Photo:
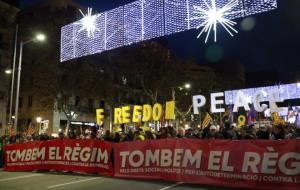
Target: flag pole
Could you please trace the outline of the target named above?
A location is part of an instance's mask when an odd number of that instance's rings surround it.
[[[11,85],[10,98],[10,102],[9,113],[8,124],[10,128],[13,126],[12,121],[12,113],[13,101],[14,89],[15,73],[16,59],[17,49],[18,35],[18,31],[19,27],[17,23],[16,26],[15,31],[14,48],[13,63],[12,68],[13,66],[12,71]]]

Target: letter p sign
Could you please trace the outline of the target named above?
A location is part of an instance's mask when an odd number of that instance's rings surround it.
[[[199,114],[199,108],[203,107],[206,103],[206,98],[202,95],[196,95],[198,96],[193,96],[193,110],[194,114]]]

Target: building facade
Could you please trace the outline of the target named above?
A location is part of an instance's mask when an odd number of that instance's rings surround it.
[[[9,100],[10,94],[9,92],[11,75],[11,67],[13,56],[14,41],[15,27],[15,22],[16,16],[19,10],[15,7],[3,1],[0,1],[0,39],[0,134],[4,134],[7,124],[7,108],[9,104]]]
[[[63,87],[60,83],[63,70],[62,66],[59,60],[60,48],[60,28],[68,23],[69,23],[79,18],[78,10],[81,6],[69,0],[47,0],[49,1],[44,1],[22,10],[18,15],[18,21],[20,29],[19,38],[24,41],[32,39],[38,33],[42,33],[46,35],[46,41],[42,43],[33,42],[25,45],[23,51],[23,56],[21,82],[19,104],[19,110],[18,131],[23,132],[32,127],[40,132],[57,133],[59,129],[60,120],[65,120],[67,115],[58,109],[57,101],[60,91]],[[68,102],[67,105],[72,104]]]

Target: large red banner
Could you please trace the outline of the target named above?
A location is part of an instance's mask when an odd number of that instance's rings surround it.
[[[283,189],[300,190],[300,141],[293,140],[285,141],[260,141],[256,140],[252,141],[203,140],[191,139],[168,139],[166,140],[161,140],[142,142],[132,142],[115,144],[114,149],[115,165],[114,163],[115,176],[129,178],[156,179],[160,179],[190,183],[204,184],[220,186],[259,189]]]
[[[64,140],[42,141],[36,141],[22,144],[6,145],[4,148],[5,166],[5,170],[10,171],[22,171],[45,170],[50,170],[69,171],[89,173],[97,173],[112,176],[113,172],[111,157],[112,151],[112,145],[107,142],[96,140],[74,140],[62,139]]]

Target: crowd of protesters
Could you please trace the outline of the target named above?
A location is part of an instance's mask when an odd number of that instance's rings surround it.
[[[184,127],[179,127],[177,131],[175,128],[170,126],[162,128],[159,132],[155,133],[149,130],[138,129],[134,131],[131,130],[127,133],[118,132],[112,133],[110,131],[106,131],[105,135],[100,138],[107,141],[117,142],[134,141],[141,141],[158,139],[177,138],[185,138],[208,139],[226,139],[237,140],[256,139],[273,140],[296,139],[300,139],[300,129],[293,125],[279,126],[268,126],[262,125],[258,127],[252,125],[241,127],[240,128],[227,124],[223,128],[219,128],[219,126],[211,125],[203,129],[193,129],[191,128],[186,130]]]
[[[98,139],[112,142],[139,141],[173,138],[186,138],[209,139],[229,139],[233,140],[256,139],[274,140],[295,139],[300,139],[300,128],[298,128],[294,125],[279,125],[275,126],[261,125],[258,126],[254,125],[250,125],[239,127],[225,123],[222,128],[217,125],[211,124],[207,127],[203,129],[193,128],[186,129],[182,127],[175,128],[171,126],[163,127],[157,132],[153,132],[150,128],[146,129],[142,127],[138,127],[129,130],[125,134],[124,130],[119,130],[116,132],[112,132],[108,130],[98,129],[100,130],[88,130],[82,133],[75,132],[77,130],[70,130],[67,136],[62,132],[59,133],[57,137],[50,136],[46,134],[36,135],[37,134],[28,135],[20,133],[14,136],[4,136],[0,138],[0,147],[6,144],[11,144],[28,142],[38,140],[42,141],[47,140],[52,140],[56,138],[83,139]]]
[[[226,123],[221,127],[210,123],[209,126],[203,129],[193,128],[186,129],[180,125],[177,129],[171,126],[163,127],[157,132],[153,132],[150,128],[146,129],[142,127],[137,127],[125,133],[123,129],[116,132],[112,132],[108,130],[98,129],[100,130],[87,130],[79,135],[77,130],[72,130],[66,135],[62,132],[59,133],[57,137],[50,136],[46,134],[37,135],[35,134],[29,135],[25,133],[20,133],[16,135],[0,137],[0,152],[2,152],[4,145],[9,144],[23,143],[33,141],[43,141],[52,140],[58,138],[62,139],[66,138],[71,139],[95,139],[113,142],[117,143],[131,141],[143,141],[159,139],[189,138],[202,139],[220,139],[243,140],[252,140],[256,139],[261,140],[281,140],[300,139],[300,129],[294,125],[279,125],[275,126],[261,125],[258,126],[254,125],[250,125],[239,127]],[[1,157],[0,160],[4,160]],[[1,168],[1,161],[0,166]]]

